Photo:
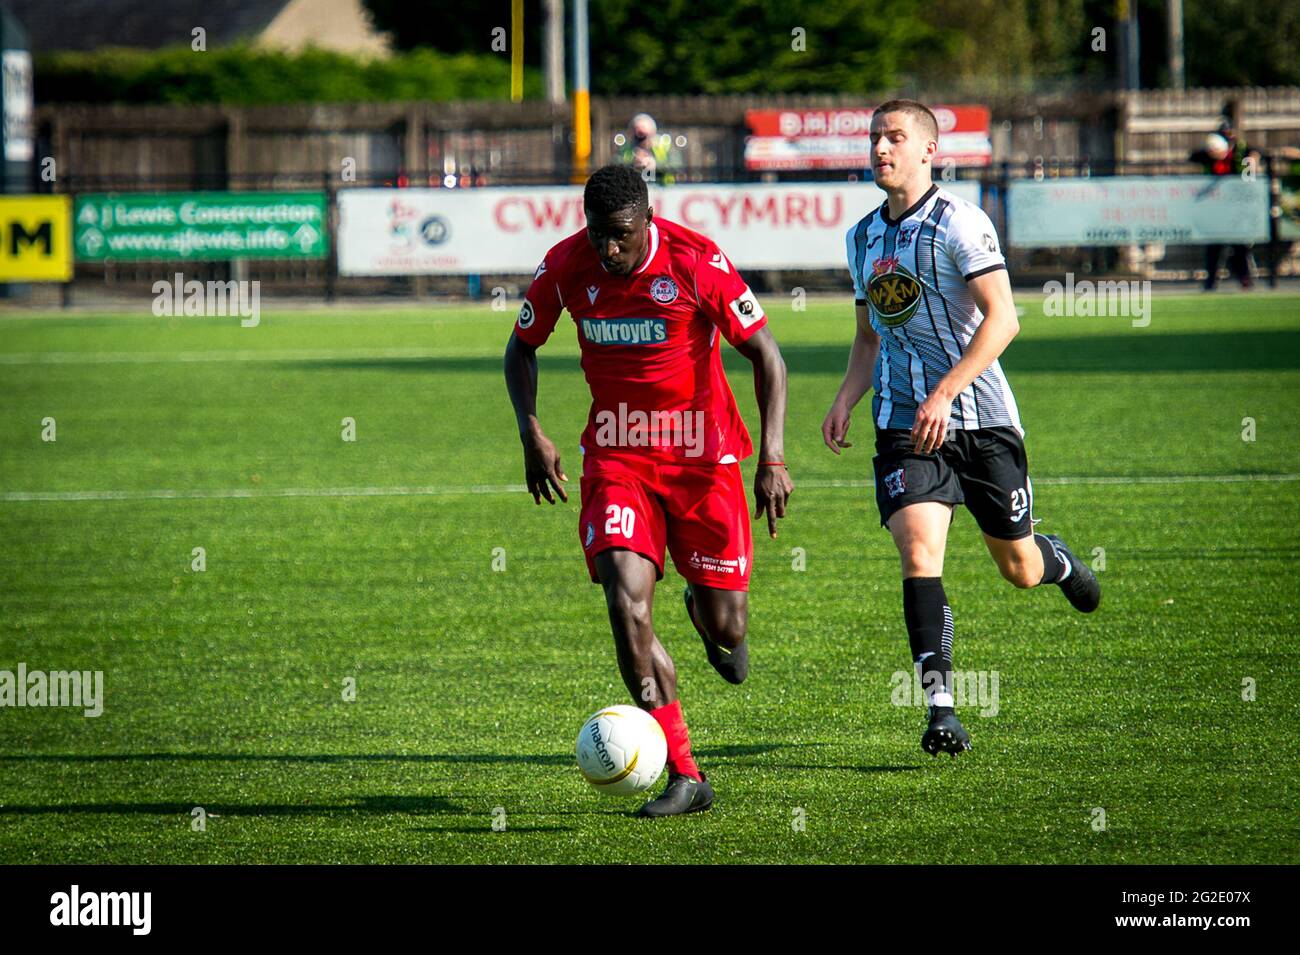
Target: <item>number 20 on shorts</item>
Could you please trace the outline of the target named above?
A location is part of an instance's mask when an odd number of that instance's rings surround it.
[[[609,504],[606,509],[607,520],[604,529],[605,535],[620,535],[629,539],[633,534],[635,519],[635,513],[631,507],[625,507],[615,504]]]

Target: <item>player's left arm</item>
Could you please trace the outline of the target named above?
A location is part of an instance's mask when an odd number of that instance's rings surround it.
[[[754,518],[766,512],[770,537],[777,537],[776,521],[784,516],[793,485],[784,462],[784,425],[787,397],[787,372],[778,345],[767,324],[766,316],[753,293],[721,251],[714,247],[702,254],[696,270],[696,293],[700,308],[732,346],[750,361],[754,368],[755,392],[760,413],[762,433],[754,489],[756,508]]]
[[[918,410],[912,432],[914,447],[923,453],[933,452],[944,442],[953,401],[998,358],[1020,330],[1007,271],[1003,268],[977,276],[967,281],[967,288],[984,317],[961,358],[938,383]]]
[[[755,485],[756,518],[766,510],[771,539],[777,537],[776,520],[784,517],[787,502],[794,488],[784,461],[784,423],[787,400],[787,371],[777,343],[769,328],[765,326],[733,346],[753,364],[756,398],[760,413],[762,431]]]
[[[964,280],[968,290],[983,319],[960,359],[938,383],[918,409],[912,431],[913,447],[923,454],[939,449],[946,437],[953,401],[1000,356],[1019,330],[1006,264],[994,226],[985,212],[971,204],[958,204],[947,223],[943,251]]]

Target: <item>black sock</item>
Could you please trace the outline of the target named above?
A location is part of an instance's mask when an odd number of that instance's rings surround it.
[[[927,702],[939,706],[952,706],[951,670],[953,623],[941,577],[927,578],[907,578],[903,580],[904,612],[913,659],[920,666],[922,686],[925,690]]]
[[[1068,566],[1060,557],[1050,541],[1044,535],[1034,534],[1034,541],[1042,553],[1044,569],[1040,585],[1044,583],[1058,583]]]

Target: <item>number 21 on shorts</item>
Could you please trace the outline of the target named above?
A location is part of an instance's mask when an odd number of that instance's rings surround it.
[[[625,507],[615,504],[609,504],[606,509],[607,518],[604,529],[606,535],[616,536],[620,535],[626,538],[632,538],[635,521],[635,513],[631,507]]]
[[[1031,500],[1027,488],[1019,488],[1011,491],[1009,515],[1012,522],[1019,522],[1029,509]]]

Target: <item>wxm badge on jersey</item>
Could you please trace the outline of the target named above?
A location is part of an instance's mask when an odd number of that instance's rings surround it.
[[[867,285],[867,298],[878,319],[884,324],[892,328],[905,324],[915,312],[921,299],[922,289],[919,280],[903,266],[897,257],[876,258],[873,263],[873,274]]]

